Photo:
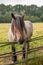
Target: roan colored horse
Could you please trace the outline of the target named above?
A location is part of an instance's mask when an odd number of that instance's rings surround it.
[[[9,37],[9,42],[13,42],[16,41],[21,44],[23,44],[23,50],[25,50],[25,45],[24,40],[27,38],[30,42],[33,31],[33,27],[31,22],[29,21],[24,21],[24,15],[20,16],[22,15],[14,15],[12,12],[11,14],[12,18],[11,22],[11,26],[9,32],[8,36],[9,35],[8,39]],[[12,46],[12,51],[14,52],[13,55],[15,54],[15,56],[13,56],[13,61],[17,61],[17,56],[15,52],[17,50],[13,47],[15,46]],[[26,51],[23,51],[23,58],[25,58],[25,53],[24,52]],[[29,43],[28,46],[29,48]]]

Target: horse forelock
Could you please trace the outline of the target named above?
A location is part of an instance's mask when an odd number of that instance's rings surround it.
[[[13,19],[12,21],[15,28],[14,31],[17,31],[13,33],[15,34],[21,35],[22,39],[24,35],[23,34],[23,21],[22,16],[18,15],[14,16],[16,17],[16,20]],[[15,24],[16,24],[16,25],[15,26]],[[19,33],[20,33],[21,34],[19,34]]]
[[[16,21],[15,21],[18,28],[18,29],[22,30],[23,28],[23,20],[22,16],[18,15],[15,15],[16,19]]]

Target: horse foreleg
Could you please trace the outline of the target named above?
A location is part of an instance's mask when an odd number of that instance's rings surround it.
[[[23,57],[25,60],[25,43],[23,43]]]
[[[26,43],[24,41],[23,46],[23,57],[25,60],[25,53]],[[29,41],[30,43],[30,39],[27,43],[27,48],[28,52],[30,49],[29,46],[30,48]]]
[[[12,59],[14,62],[18,60],[17,59],[16,50],[14,46],[12,44],[12,49],[13,55]]]

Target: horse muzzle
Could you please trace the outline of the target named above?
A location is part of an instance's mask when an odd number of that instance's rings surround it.
[[[20,38],[19,43],[19,44],[23,44],[24,42],[24,38],[22,41]]]

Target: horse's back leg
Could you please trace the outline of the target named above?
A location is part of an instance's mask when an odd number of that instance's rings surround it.
[[[14,46],[12,44],[12,49],[13,55],[12,59],[14,62],[18,60],[17,59],[16,50]]]

